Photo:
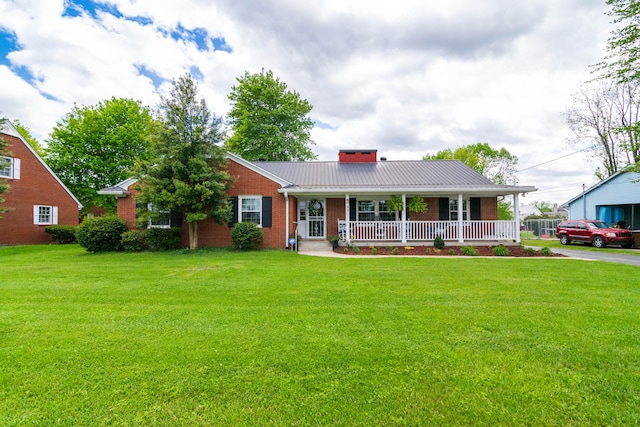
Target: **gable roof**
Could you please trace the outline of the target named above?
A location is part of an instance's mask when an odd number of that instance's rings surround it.
[[[563,206],[568,206],[577,200],[582,198],[583,196],[592,192],[613,180],[617,179],[621,175],[629,173],[634,173],[633,171],[627,170],[621,170],[606,178],[585,190],[585,191],[580,193],[568,201],[563,204]]]
[[[8,120],[6,120],[3,125],[0,125],[0,133],[2,133],[19,139],[24,145],[33,155],[45,168],[58,183],[70,196],[74,200],[78,206],[78,210],[82,209],[82,205],[80,202],[59,178],[50,168],[44,161],[35,151],[31,146],[20,134],[13,124]]]
[[[342,193],[346,192],[369,193],[384,191],[392,191],[408,193],[445,193],[459,192],[483,194],[511,194],[536,191],[536,187],[503,185],[496,184],[458,160],[412,160],[407,161],[382,161],[367,163],[347,163],[334,161],[286,162],[252,162],[258,167],[284,179],[292,184],[282,190],[293,194],[311,192]]]

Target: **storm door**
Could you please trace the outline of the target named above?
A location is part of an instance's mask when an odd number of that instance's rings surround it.
[[[325,199],[312,199],[307,201],[307,216],[306,220],[307,224],[307,238],[325,238]]]

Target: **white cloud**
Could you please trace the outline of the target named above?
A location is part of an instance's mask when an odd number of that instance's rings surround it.
[[[379,2],[331,0],[312,2],[277,0],[266,2],[187,0],[179,2],[159,2],[155,0],[109,0],[109,7],[118,9],[123,18],[101,11],[63,18],[64,0],[0,0],[1,30],[15,36],[20,48],[8,55],[0,69],[4,88],[0,96],[0,110],[11,118],[17,118],[43,140],[74,103],[91,105],[110,97],[131,97],[153,107],[168,84],[156,87],[151,77],[168,81],[196,67],[202,75],[200,91],[217,115],[229,112],[228,92],[245,70],[252,72],[269,69],[315,106],[311,116],[332,128],[313,130],[314,150],[322,160],[335,159],[339,148],[360,147],[374,148],[390,159],[417,159],[443,149],[478,142],[504,147],[519,157],[522,169],[577,150],[563,142],[569,132],[561,116],[578,84],[589,78],[589,65],[598,61],[611,28],[601,0],[533,0],[525,3],[502,0],[487,3],[468,0]],[[562,202],[576,194],[575,182],[590,184],[594,168],[580,154],[521,173],[520,183],[538,186],[542,191],[533,198]],[[189,31],[204,29],[211,38],[224,39],[232,52],[216,51],[199,49],[195,42],[171,36],[179,28]],[[25,69],[34,81],[23,80]]]

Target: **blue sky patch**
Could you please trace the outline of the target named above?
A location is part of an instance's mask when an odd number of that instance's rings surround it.
[[[160,75],[153,71],[148,69],[145,65],[134,65],[138,71],[139,74],[149,78],[152,82],[155,88],[157,88],[167,80],[163,78]]]
[[[5,31],[0,28],[0,64],[12,67],[7,57],[9,53],[20,50],[20,46],[17,39],[16,35],[13,33]]]
[[[319,120],[315,120],[314,123],[314,127],[316,127],[322,129],[336,130],[337,128],[321,121]]]
[[[116,6],[108,3],[99,3],[89,0],[65,0],[64,5],[64,10],[62,14],[63,17],[76,17],[81,16],[84,12],[94,18],[97,18],[97,12],[106,12],[118,18],[122,18],[123,16]]]

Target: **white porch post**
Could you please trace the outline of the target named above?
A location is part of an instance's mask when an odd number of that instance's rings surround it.
[[[461,192],[459,195],[458,193],[458,204],[457,208],[458,212],[458,240],[459,244],[464,242],[463,235],[463,196]]]
[[[402,208],[401,217],[401,241],[403,244],[407,242],[406,233],[406,194],[402,194],[403,210]]]
[[[347,245],[351,245],[350,236],[351,236],[350,229],[350,199],[348,194],[346,194],[345,197],[345,234],[346,232],[345,238]]]
[[[285,224],[285,247],[289,249],[289,244],[290,226],[289,221],[290,223],[290,202],[289,197],[287,192],[284,193],[285,201],[285,219],[286,217]],[[296,238],[297,240],[297,235]]]
[[[520,227],[519,206],[519,198],[517,193],[515,194],[514,195],[514,222],[515,240],[516,244],[521,242],[520,233]]]

